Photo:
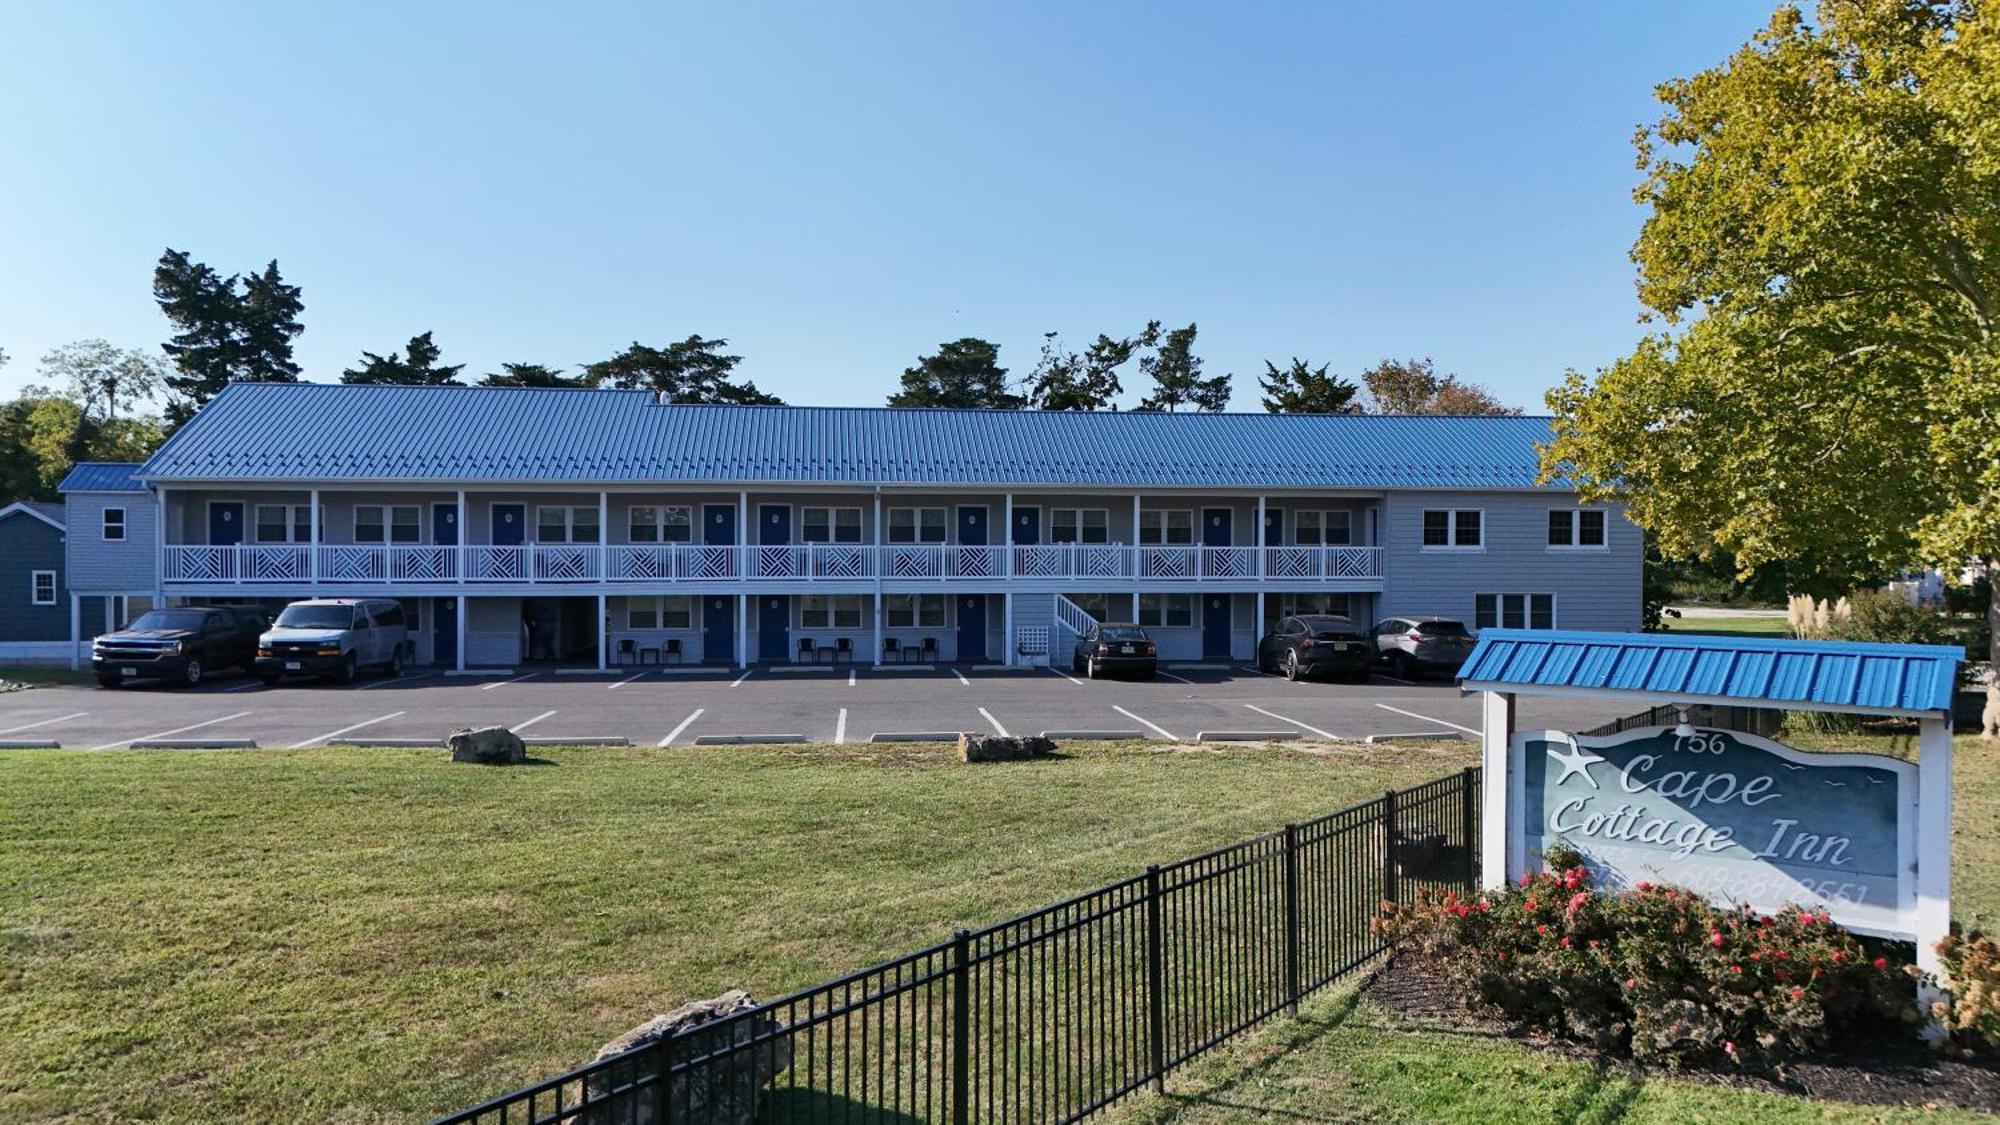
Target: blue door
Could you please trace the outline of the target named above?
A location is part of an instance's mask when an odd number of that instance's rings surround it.
[[[987,526],[988,508],[983,505],[962,505],[957,508],[958,544],[968,546],[985,546],[989,543]]]
[[[505,547],[525,544],[525,505],[520,503],[494,503],[491,509],[492,516],[491,543]]]
[[[1279,546],[1283,544],[1284,514],[1282,508],[1266,507],[1264,523],[1262,545],[1267,546]]]
[[[438,545],[455,545],[459,543],[457,506],[453,503],[438,503],[433,505],[433,525],[432,542]]]
[[[432,599],[433,638],[432,643],[433,663],[440,665],[457,665],[457,599],[444,597]]]
[[[734,597],[710,595],[703,599],[703,648],[702,659],[706,662],[732,662],[735,654],[735,626]],[[728,509],[732,514],[730,523],[733,528],[733,509]]]
[[[1021,507],[1014,510],[1013,516],[1012,543],[1019,545],[1038,545],[1041,510],[1036,507]]]
[[[1227,547],[1233,545],[1232,510],[1227,508],[1203,508],[1203,544],[1209,547]]]
[[[758,613],[759,653],[760,661],[778,662],[789,660],[790,616],[790,599],[788,595],[766,595],[757,596]]]
[[[789,545],[791,537],[791,509],[789,505],[777,504],[759,505],[758,526],[759,531],[758,544],[768,546]]]
[[[1208,593],[1203,595],[1203,658],[1230,658],[1232,633],[1231,606],[1231,596],[1226,593]]]
[[[956,659],[963,662],[986,660],[986,595],[982,594],[959,595],[957,646]]]
[[[208,544],[213,545],[237,545],[243,542],[243,528],[244,506],[242,502],[211,502],[208,508]]]
[[[730,546],[736,544],[736,506],[726,504],[711,504],[704,507],[702,543],[707,546]]]

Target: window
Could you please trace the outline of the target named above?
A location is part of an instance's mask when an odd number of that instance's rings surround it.
[[[254,507],[255,523],[254,534],[256,543],[309,543],[311,539],[310,509],[308,505],[259,504]]]
[[[1306,510],[1297,512],[1295,519],[1295,544],[1300,545],[1347,545],[1351,543],[1351,513],[1346,510],[1315,511]]]
[[[1548,546],[1562,548],[1604,548],[1606,544],[1605,512],[1600,509],[1578,509],[1557,508],[1549,510]]]
[[[369,612],[373,625],[378,628],[393,627],[401,627],[405,625],[405,614],[400,604],[392,603],[373,607]]]
[[[1478,594],[1475,598],[1475,629],[1483,629],[1497,627],[1508,628],[1551,629],[1555,627],[1553,595],[1544,593],[1528,594]]]
[[[631,630],[671,629],[692,629],[692,599],[685,596],[635,596],[627,598],[628,626]]]
[[[1172,510],[1141,510],[1138,540],[1142,544],[1186,545],[1194,543],[1192,510],[1176,509]]]
[[[1139,624],[1143,626],[1166,627],[1192,627],[1194,614],[1193,594],[1141,594],[1139,605]]]
[[[354,538],[356,543],[418,543],[421,538],[421,508],[414,505],[400,506],[361,505],[355,507],[355,523]],[[260,526],[262,520],[260,507]]]
[[[942,508],[891,508],[888,512],[888,543],[946,543],[946,510]]]
[[[885,599],[885,625],[894,628],[943,628],[946,621],[946,596],[939,594],[904,595],[888,595]]]
[[[628,509],[628,541],[632,543],[689,543],[692,538],[692,512],[690,506],[634,506]]]
[[[801,511],[802,541],[806,543],[860,543],[862,539],[862,522],[861,509],[857,507],[804,507]]]
[[[53,570],[36,570],[31,573],[31,600],[34,606],[49,606],[57,604],[57,572]]]
[[[1110,595],[1098,594],[1071,594],[1066,596],[1090,616],[1100,621],[1112,617]],[[1118,616],[1122,617],[1129,604],[1129,600],[1121,595],[1119,603],[1120,608]]]
[[[1057,508],[1050,511],[1051,522],[1050,541],[1056,543],[1104,544],[1109,542],[1108,509],[1069,509]]]
[[[800,598],[800,627],[808,629],[858,629],[862,626],[863,600],[859,595],[805,595]]]
[[[598,509],[594,507],[540,506],[537,510],[536,543],[597,543],[599,539]]]
[[[1285,615],[1325,615],[1350,617],[1351,602],[1350,595],[1343,593],[1301,593],[1283,595],[1277,598],[1278,613]]]
[[[1423,535],[1422,546],[1428,549],[1476,549],[1482,547],[1482,511],[1477,509],[1432,509],[1424,511]]]
[[[107,541],[119,541],[126,539],[126,509],[122,507],[106,507],[102,514],[102,538]]]

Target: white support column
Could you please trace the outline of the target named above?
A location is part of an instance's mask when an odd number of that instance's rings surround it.
[[[1010,587],[1003,595],[1003,626],[1005,637],[1004,661],[1006,666],[1015,666],[1017,662],[1017,646],[1013,629],[1014,595]]]
[[[462,594],[457,597],[455,660],[455,671],[464,672],[466,668],[467,620],[469,609],[468,599]],[[460,526],[460,535],[463,540],[463,521],[461,517]],[[463,502],[461,493],[460,511],[463,512]]]
[[[1515,698],[1513,694],[1489,691],[1482,693],[1482,728],[1481,886],[1489,888],[1504,886],[1509,882],[1513,857],[1509,856],[1511,788],[1509,784],[1510,746],[1514,726]]]
[[[72,591],[70,595],[70,635],[71,643],[69,667],[73,672],[80,668],[81,625],[80,620],[80,595]]]
[[[604,671],[608,668],[610,639],[607,596],[602,591],[602,585],[608,580],[609,568],[609,546],[610,530],[608,500],[608,490],[600,490],[598,509],[599,518],[597,552],[599,556],[597,579],[601,589],[597,597],[597,618],[599,633],[598,656],[598,671]]]
[[[155,594],[154,603],[156,607],[165,607],[164,587],[165,555],[169,527],[166,489],[162,486],[156,489],[157,503],[155,537]]]
[[[750,520],[746,490],[738,492],[738,534],[739,577],[746,581],[753,570],[749,551],[752,527]],[[738,594],[738,667],[747,669],[750,664],[748,594]]]
[[[1260,642],[1266,628],[1266,595],[1261,586],[1255,595],[1255,624],[1253,630],[1253,635],[1258,638]]]
[[[747,669],[749,665],[748,616],[748,594],[741,594],[737,596],[738,667]]]
[[[872,664],[879,668],[883,659],[884,604],[883,561],[882,551],[884,542],[883,501],[880,485],[874,490],[873,509],[873,526],[875,585],[873,620],[873,651]]]
[[[323,537],[320,512],[321,508],[319,490],[315,487],[309,491],[309,533],[308,578],[312,584],[318,585],[320,577],[320,547]]]
[[[1918,774],[1916,945],[1916,966],[1948,986],[1936,949],[1937,943],[1948,935],[1951,920],[1950,895],[1953,749],[1950,716],[1934,715],[1920,720]],[[1940,1041],[1945,1033],[1941,1023],[1930,1016],[1931,1005],[1944,997],[1937,988],[1919,986],[1919,1010],[1926,1017],[1925,1039]]]
[[[1255,573],[1261,583],[1267,574],[1266,549],[1269,545],[1267,527],[1267,497],[1260,494],[1257,500],[1257,512],[1253,540],[1256,547],[1256,566]],[[1259,599],[1259,620],[1261,629],[1262,611],[1262,596],[1260,592]]]
[[[1139,610],[1140,592],[1135,589],[1130,596],[1130,605],[1131,615],[1130,620],[1136,624],[1139,620]]]
[[[469,540],[469,525],[467,517],[466,491],[459,489],[456,495],[456,522],[457,556],[455,569],[458,583],[463,584],[466,578]],[[463,629],[464,600],[461,596],[461,609],[460,624]],[[461,671],[463,655],[461,640]]]

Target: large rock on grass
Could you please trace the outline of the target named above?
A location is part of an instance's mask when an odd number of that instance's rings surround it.
[[[603,1061],[677,1036],[672,1054],[679,1061],[703,1060],[676,1075],[669,1091],[669,1116],[676,1121],[750,1125],[758,1120],[764,1091],[773,1078],[791,1065],[792,1049],[783,1024],[769,1015],[742,1017],[758,1005],[745,991],[733,990],[719,996],[686,1004],[635,1027],[606,1044],[592,1061]],[[618,1122],[622,1125],[659,1125],[654,1096],[623,1098],[618,1093],[635,1075],[613,1066],[585,1081],[586,1103],[609,1096],[598,1111],[578,1115],[584,1121]],[[659,1056],[641,1056],[649,1074]]]
[[[461,729],[451,734],[446,741],[453,761],[500,765],[520,764],[526,761],[525,744],[520,737],[504,727],[489,727],[477,729]]]
[[[962,733],[959,740],[959,751],[967,763],[1022,760],[1046,756],[1053,753],[1055,745],[1052,740],[1036,736],[1022,737],[985,736]]]

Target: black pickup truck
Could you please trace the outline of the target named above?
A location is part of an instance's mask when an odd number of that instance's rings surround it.
[[[99,683],[106,688],[140,679],[163,679],[192,686],[212,672],[228,669],[248,671],[254,667],[258,640],[268,621],[264,614],[254,608],[190,606],[150,610],[120,631],[99,636],[92,645],[91,667]]]

